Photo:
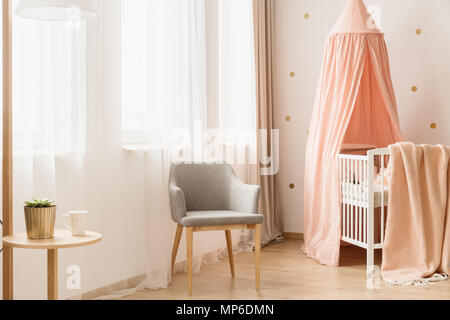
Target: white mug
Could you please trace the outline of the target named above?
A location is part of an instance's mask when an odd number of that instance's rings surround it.
[[[64,215],[64,223],[65,227],[71,231],[73,236],[84,236],[86,231],[86,226],[88,211],[69,211],[68,213]]]

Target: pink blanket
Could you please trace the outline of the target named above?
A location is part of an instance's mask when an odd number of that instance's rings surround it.
[[[445,279],[450,272],[450,147],[445,146],[415,145],[411,143],[401,143],[390,146],[390,164],[391,176],[389,188],[388,216],[387,221],[385,242],[383,250],[382,276],[388,283],[408,285],[415,284],[422,284],[435,279]]]

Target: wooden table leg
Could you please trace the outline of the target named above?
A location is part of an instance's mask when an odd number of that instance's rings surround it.
[[[47,249],[47,282],[48,300],[57,300],[58,298],[58,249]]]
[[[3,249],[3,300],[13,300],[13,248],[11,247],[6,247],[6,245]]]

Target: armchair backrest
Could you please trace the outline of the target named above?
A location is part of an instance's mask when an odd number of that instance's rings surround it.
[[[187,211],[225,210],[229,210],[231,191],[231,186],[233,179],[237,179],[231,166],[227,164],[213,164],[201,163],[199,164],[172,164],[170,173],[169,184],[177,186],[182,190],[184,194]]]

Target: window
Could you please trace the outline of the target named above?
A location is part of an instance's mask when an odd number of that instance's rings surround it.
[[[244,140],[256,144],[256,114],[254,46],[253,36],[252,0],[208,0],[207,5],[214,10],[206,8],[205,0],[123,0],[122,5],[122,69],[123,73],[122,98],[122,125],[124,145],[134,145],[139,144],[157,146],[165,145],[172,134],[181,130],[194,136],[196,127],[202,130],[209,128],[219,129],[223,140],[232,140],[250,133],[251,139]],[[210,54],[218,51],[218,55]],[[231,139],[225,137],[236,137]]]
[[[148,144],[156,146],[166,146],[170,135],[180,130],[192,132],[195,123],[203,123],[206,115],[206,77],[204,0],[127,0],[122,2],[123,13],[122,32],[122,115],[123,143],[128,144]]]
[[[85,73],[85,23],[37,21],[14,16],[13,25],[13,113],[14,148],[16,153],[78,153],[83,151],[84,145]]]
[[[256,100],[255,77],[254,46],[253,23],[252,16],[253,12],[252,1],[234,0],[219,1],[218,19],[219,65],[219,119],[221,130],[243,131],[256,130]]]

